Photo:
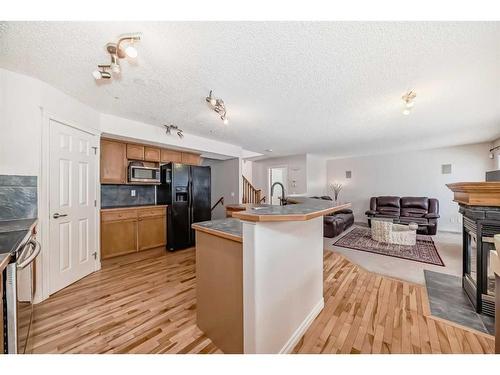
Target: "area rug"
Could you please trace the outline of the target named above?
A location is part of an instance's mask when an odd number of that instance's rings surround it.
[[[431,237],[426,235],[417,235],[416,245],[410,246],[384,243],[372,240],[370,228],[355,227],[355,228],[333,243],[333,245],[346,248],[368,252],[420,262],[441,266],[445,266],[439,254]]]

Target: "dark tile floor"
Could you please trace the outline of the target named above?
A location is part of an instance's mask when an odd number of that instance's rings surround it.
[[[462,287],[461,278],[457,276],[445,274],[424,269],[424,273],[431,311],[432,315],[487,333],[494,334],[494,318],[486,315],[476,313],[473,306]]]

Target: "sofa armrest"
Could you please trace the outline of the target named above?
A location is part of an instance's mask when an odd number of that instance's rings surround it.
[[[429,213],[425,215],[425,218],[430,219],[435,219],[440,218],[440,215],[436,213]]]
[[[364,213],[368,216],[375,216],[377,213],[377,211],[373,210],[368,210]]]

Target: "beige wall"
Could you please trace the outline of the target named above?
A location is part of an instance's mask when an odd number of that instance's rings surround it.
[[[227,160],[203,159],[202,165],[211,166],[211,203],[212,207],[223,195],[225,205],[232,204],[236,204],[240,202],[240,159],[236,158]],[[220,205],[212,211],[212,219],[220,219],[225,217],[225,207]]]
[[[369,200],[371,196],[389,195],[402,196],[425,196],[440,199],[440,211],[439,230],[461,231],[461,217],[458,212],[458,205],[452,201],[453,197],[452,192],[446,187],[447,183],[462,181],[485,181],[485,171],[492,169],[492,161],[489,157],[489,151],[492,143],[482,143],[462,146],[406,152],[402,153],[366,156],[342,159],[335,159],[327,161],[327,175],[329,184],[336,181],[345,185],[340,194],[340,200],[352,202],[356,221],[366,221],[365,211],[369,208]],[[441,164],[452,164],[452,174],[441,174]],[[352,171],[352,179],[346,179],[344,173],[348,170]]]

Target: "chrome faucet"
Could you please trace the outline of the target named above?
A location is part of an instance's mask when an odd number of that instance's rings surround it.
[[[285,201],[285,189],[283,184],[279,182],[276,182],[272,184],[271,189],[271,197],[273,196],[274,188],[277,185],[281,186],[282,190],[282,195],[280,199],[280,205],[283,205]]]

